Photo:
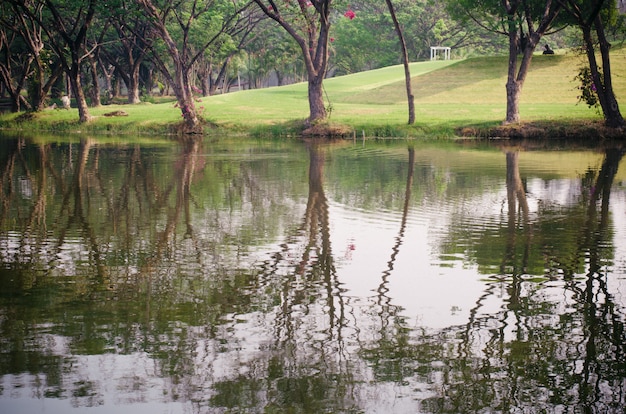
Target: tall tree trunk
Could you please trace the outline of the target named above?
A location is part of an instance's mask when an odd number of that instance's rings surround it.
[[[313,124],[317,121],[325,119],[327,115],[326,107],[324,103],[323,82],[324,75],[320,74],[315,74],[313,75],[309,74],[308,85],[308,95],[310,114],[308,121],[309,124]]]
[[[214,84],[214,87],[212,93],[213,94],[217,88],[222,87],[222,93],[224,93],[225,80],[229,64],[231,60],[233,55],[231,55],[226,58],[222,64],[218,75]]]
[[[43,63],[39,54],[38,53],[34,55],[35,73],[35,78],[30,82],[34,82],[29,89],[29,99],[31,103],[33,111],[38,111],[42,110],[45,105],[45,96],[43,90],[45,81]]]
[[[302,52],[308,77],[308,95],[310,114],[306,124],[310,125],[325,119],[328,115],[324,102],[323,80],[326,74],[328,63],[328,49],[330,22],[331,0],[318,0],[314,2],[307,3],[303,0],[298,2],[304,23],[304,28],[293,26],[283,18],[280,11],[281,7],[274,1],[253,0],[266,15],[281,25],[298,44]],[[310,13],[312,5],[315,11]]]
[[[159,13],[150,0],[139,0],[148,14],[152,16],[155,20],[154,27],[164,42],[174,66],[174,71],[173,75],[163,61],[157,56],[155,56],[155,63],[159,66],[162,73],[170,82],[173,89],[184,120],[185,132],[190,133],[194,133],[199,132],[200,122],[195,105],[191,88],[191,84],[189,80],[190,68],[185,66],[185,61],[176,43],[171,36],[164,22],[159,19]]]
[[[140,65],[132,65],[131,70],[128,76],[128,83],[127,87],[128,93],[128,104],[136,104],[141,102],[140,98],[139,89],[139,75]]]
[[[507,81],[506,85],[507,99],[507,104],[505,124],[516,123],[520,122],[520,110],[519,105],[523,86],[529,70],[535,48],[541,36],[536,33],[526,38],[524,42],[520,42],[517,33],[517,28],[513,29],[509,28],[515,32],[509,32],[509,57]],[[518,44],[523,44],[521,49],[522,55],[522,59],[518,66],[518,53],[519,51]]]
[[[517,23],[515,17],[515,12],[508,14],[508,27],[509,53],[507,79],[506,88],[506,111],[505,124],[516,123],[520,122],[519,104],[523,80],[520,82],[517,75],[518,67],[518,55],[521,43]]]
[[[168,71],[163,71],[163,75],[169,80],[175,95],[177,99],[177,103],[181,111],[184,120],[186,132],[197,132],[197,129],[200,123],[196,110],[194,101],[187,74],[183,69],[182,64],[179,59],[174,59],[176,67],[174,75],[177,79],[172,79]],[[173,56],[178,56],[177,50],[175,53],[171,52]]]
[[[408,124],[411,125],[415,123],[415,111],[414,96],[412,93],[411,76],[410,71],[408,54],[405,39],[391,0],[386,0],[386,2],[392,18],[401,46],[405,76],[405,82],[408,104],[408,114],[409,112]]]
[[[31,64],[33,60],[33,57],[29,57],[23,64],[21,68],[16,68],[15,72],[20,75],[13,76],[13,69],[10,62],[8,62],[9,58],[7,56],[7,63],[0,62],[0,78],[4,84],[11,99],[11,112],[19,112],[21,109],[21,105],[24,104],[29,107],[28,102],[20,95],[30,71]]]
[[[60,39],[56,41],[51,41],[51,45],[60,60],[67,75],[75,98],[79,114],[79,122],[83,123],[87,122],[91,119],[88,109],[80,77],[82,58],[84,53],[85,40],[95,14],[95,0],[88,0],[85,10],[81,6],[81,10],[77,16],[77,20],[71,27],[67,25],[67,20],[59,11],[55,5],[51,0],[45,0],[45,3],[52,15],[54,28]],[[50,40],[58,38],[52,34],[52,30],[44,28]],[[69,51],[71,62],[67,61],[67,51]]]
[[[602,68],[600,69],[597,64],[594,46],[591,34],[591,28],[587,27],[583,28],[583,33],[587,55],[593,80],[603,113],[606,126],[613,128],[623,127],[625,123],[624,119],[620,111],[616,97],[613,90],[612,81],[610,57],[610,45],[604,33],[604,27],[599,13],[594,20],[595,28],[598,39],[602,62]]]
[[[88,55],[88,59],[89,63],[91,79],[91,106],[96,108],[101,106],[100,97],[101,93],[100,90],[98,74],[97,67],[97,61],[94,56]]]
[[[91,118],[85,96],[80,77],[80,63],[78,53],[72,53],[72,62],[69,73],[69,79],[73,95],[75,99],[79,114],[79,122],[84,123],[88,122]]]
[[[115,70],[113,66],[107,67],[103,60],[100,57],[98,60],[98,65],[100,66],[100,70],[103,76],[105,83],[106,102],[110,102],[114,95],[114,90],[112,80],[113,74]]]
[[[198,72],[198,78],[200,82],[201,86],[201,92],[203,97],[206,97],[210,95],[211,85],[211,70],[212,64],[206,62],[202,63]]]
[[[34,83],[29,89],[29,98],[32,111],[40,111],[44,109],[46,105],[46,99],[51,90],[63,73],[63,67],[60,65],[52,65],[51,72],[46,82],[44,65],[40,57],[41,56],[35,56],[35,78]]]
[[[550,0],[546,0],[544,10],[536,30],[530,8],[525,1],[502,1],[507,14],[507,27],[509,42],[509,54],[508,71],[506,87],[507,97],[507,104],[505,124],[516,123],[520,121],[519,105],[522,89],[531,64],[534,51],[541,38],[551,26],[558,15],[562,7],[560,3],[555,4]],[[526,24],[527,35],[523,33],[523,26],[518,22],[519,7],[522,7],[522,16]],[[522,60],[518,67],[518,56],[521,52]]]

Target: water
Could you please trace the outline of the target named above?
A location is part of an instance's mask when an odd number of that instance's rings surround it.
[[[516,147],[500,143],[409,143],[401,141],[342,142],[320,145],[296,141],[217,139],[186,146],[164,140],[123,144],[123,140],[3,138],[1,151],[2,179],[0,233],[0,412],[231,413],[467,413],[622,413],[626,404],[626,175],[621,147],[585,148]]]

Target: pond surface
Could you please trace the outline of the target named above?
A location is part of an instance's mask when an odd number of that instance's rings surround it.
[[[320,145],[296,141],[220,139],[185,145],[166,141],[126,144],[110,141],[4,137],[0,151],[2,186],[0,210],[0,413],[469,413],[623,413],[626,402],[626,178],[622,147],[608,146],[600,149],[517,147],[503,143],[428,143],[396,141],[349,141]]]

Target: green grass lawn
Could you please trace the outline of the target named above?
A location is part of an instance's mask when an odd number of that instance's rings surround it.
[[[497,125],[504,119],[506,107],[505,89],[507,66],[507,56],[492,56],[454,61],[432,61],[411,63],[412,83],[416,106],[416,125],[406,126],[408,118],[403,66],[399,65],[325,80],[325,90],[331,106],[330,122],[349,126],[355,132],[370,135],[418,136],[425,134],[453,135],[456,127]],[[307,86],[306,82],[286,86],[241,91],[202,98],[197,104],[204,117],[225,133],[270,133],[280,135],[308,116]],[[598,111],[578,102],[578,91],[574,78],[584,62],[582,57],[573,53],[564,52],[551,56],[535,55],[522,92],[521,115],[523,121],[577,122],[602,119]],[[20,125],[24,129],[124,133],[138,134],[163,132],[182,119],[180,111],[172,102],[156,104],[112,105],[91,109],[94,120],[86,125],[78,125],[76,109],[47,111]],[[612,50],[613,83],[618,99],[626,97],[626,48]],[[6,114],[0,117],[0,127],[16,128],[16,114]],[[104,117],[103,113],[121,109],[128,113],[128,117]]]

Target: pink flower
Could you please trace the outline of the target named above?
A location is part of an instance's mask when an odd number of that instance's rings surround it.
[[[351,20],[353,20],[356,16],[355,12],[350,9],[348,9],[343,15]]]
[[[335,40],[334,36],[333,38],[332,36],[330,39],[330,42],[334,42]]]

